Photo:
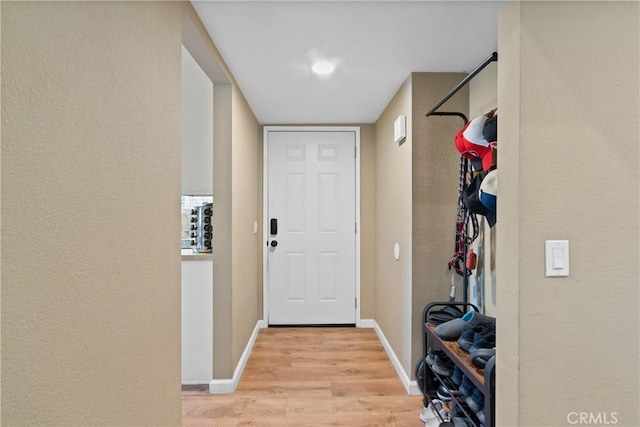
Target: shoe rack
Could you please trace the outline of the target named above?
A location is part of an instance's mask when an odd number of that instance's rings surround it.
[[[462,350],[456,341],[443,341],[434,333],[435,327],[427,323],[429,313],[432,309],[447,306],[456,306],[466,312],[471,309],[478,311],[477,307],[467,303],[447,302],[437,302],[426,305],[423,311],[423,327],[424,331],[423,346],[423,355],[425,359],[429,348],[441,349],[472,383],[477,388],[484,394],[484,424],[480,423],[476,415],[460,402],[464,402],[465,396],[457,389],[450,387],[451,381],[446,380],[434,371],[425,363],[426,367],[431,372],[441,384],[446,384],[453,394],[453,402],[465,416],[468,425],[479,427],[483,425],[487,427],[495,427],[495,356],[490,358],[484,369],[477,368],[472,364],[470,355]],[[424,406],[428,407],[431,399],[435,399],[435,390],[428,390],[424,397]]]

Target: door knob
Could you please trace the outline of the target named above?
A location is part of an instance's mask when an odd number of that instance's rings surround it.
[[[272,240],[270,243],[271,247],[275,247],[274,248],[278,245],[278,243],[276,240]]]

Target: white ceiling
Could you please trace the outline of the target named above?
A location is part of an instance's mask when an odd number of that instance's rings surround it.
[[[261,124],[374,123],[410,72],[467,72],[471,70],[497,49],[497,14],[499,1],[200,1],[191,0],[193,5]],[[338,63],[336,71],[328,78],[321,78],[310,72],[311,62],[315,58],[333,60]]]

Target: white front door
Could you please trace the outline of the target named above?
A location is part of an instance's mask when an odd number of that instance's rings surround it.
[[[267,238],[267,268],[268,322],[273,325],[294,324],[354,324],[356,320],[356,192],[355,167],[356,131],[319,131],[269,130],[265,131],[267,150]]]

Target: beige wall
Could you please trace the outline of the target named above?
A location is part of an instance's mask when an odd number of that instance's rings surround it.
[[[459,117],[425,116],[426,112],[462,80],[467,76],[463,73],[412,73],[412,182],[411,186],[412,232],[412,266],[413,271],[411,301],[411,364],[405,367],[408,373],[413,374],[412,368],[423,354],[423,327],[422,312],[425,305],[435,301],[447,301],[450,290],[451,274],[448,268],[448,262],[454,252],[455,228],[458,195],[459,155],[454,143],[454,136],[465,124]],[[466,86],[447,102],[439,111],[455,111],[467,114],[469,102],[468,89]],[[457,287],[458,300],[461,299],[461,286]],[[456,275],[456,279],[461,285],[461,278]]]
[[[638,2],[525,2],[506,4],[500,14],[499,52],[500,166],[500,201],[497,258],[498,304],[498,425],[545,426],[569,425],[568,415],[572,412],[587,412],[611,420],[615,411],[617,425],[639,426],[639,288],[639,236],[640,58],[640,15]],[[544,239],[569,239],[571,276],[564,278],[544,278]]]
[[[183,41],[187,47],[214,83],[214,243],[213,280],[214,284],[213,319],[213,379],[231,379],[243,352],[258,321],[262,316],[262,260],[261,231],[262,147],[260,127],[234,78],[192,7],[189,3],[183,3]],[[253,234],[253,220],[259,224],[258,234]]]
[[[180,188],[180,64],[181,20],[178,5],[171,3],[124,2],[116,3],[2,2],[2,425],[180,425],[180,255],[176,245],[180,231],[179,204]]]
[[[376,185],[376,212],[375,223],[376,253],[375,272],[376,290],[375,319],[406,371],[411,372],[408,368],[411,362],[411,326],[412,246],[411,239],[412,229],[411,225],[412,217],[411,206],[412,170],[411,159],[412,139],[411,78],[409,77],[400,88],[375,124],[376,145],[375,161]],[[398,115],[405,115],[407,119],[407,140],[400,145],[393,141],[393,123]],[[395,261],[393,249],[395,242],[400,245],[400,259]]]
[[[254,115],[237,85],[234,85],[232,96],[232,243],[232,273],[233,277],[232,298],[232,326],[233,340],[232,357],[234,368],[238,362],[256,325],[258,309],[263,304],[258,299],[262,285],[262,257],[255,248],[262,248],[262,235],[253,232],[253,222],[262,223],[262,205],[259,194],[262,184],[262,137],[259,126]]]
[[[376,145],[375,126],[371,124],[360,124],[360,131],[360,216],[361,262],[360,315],[362,319],[375,319],[376,294],[376,216]]]
[[[375,319],[409,377],[413,374],[413,367],[422,353],[422,310],[428,302],[447,300],[450,288],[450,276],[447,266],[453,251],[457,198],[458,154],[452,139],[464,123],[455,117],[426,117],[425,113],[466,75],[459,73],[413,73],[403,84],[376,123],[376,298]],[[398,115],[407,115],[407,140],[399,145],[393,142],[393,123]],[[468,109],[468,91],[466,87],[447,103],[447,109],[466,113]],[[396,242],[400,244],[401,256],[397,262],[393,256],[393,247]]]
[[[212,220],[214,232],[213,251],[213,379],[228,379],[232,377],[234,369],[232,350],[233,335],[232,324],[232,180],[232,156],[231,139],[232,131],[232,84],[219,84],[214,86],[214,138],[213,191],[214,199]]]

